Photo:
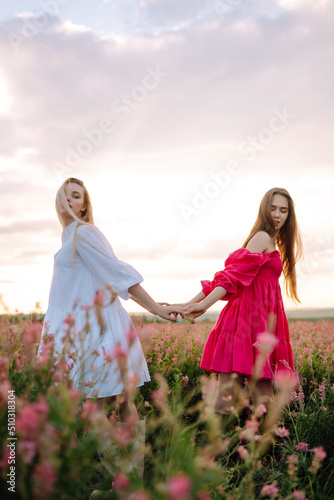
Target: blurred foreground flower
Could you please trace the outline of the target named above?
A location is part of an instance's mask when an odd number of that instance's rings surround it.
[[[166,484],[166,492],[168,500],[190,500],[191,497],[192,485],[190,478],[186,475],[181,473],[175,475],[168,480]]]

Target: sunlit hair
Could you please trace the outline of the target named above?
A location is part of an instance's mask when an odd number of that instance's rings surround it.
[[[286,189],[282,188],[272,188],[264,196],[261,201],[257,218],[253,227],[242,248],[245,248],[250,240],[257,232],[262,231],[268,232],[269,236],[273,236],[276,231],[273,218],[271,212],[272,200],[274,195],[283,195],[288,201],[288,216],[285,223],[279,231],[275,243],[280,253],[283,265],[283,273],[285,280],[285,289],[288,296],[296,302],[300,302],[297,292],[296,261],[303,257],[303,248],[298,224],[296,218],[294,203],[290,195]]]
[[[77,233],[79,226],[85,224],[89,224],[95,226],[93,215],[93,210],[91,200],[87,189],[82,181],[76,178],[69,177],[64,182],[60,187],[57,192],[55,205],[58,217],[63,227],[65,228],[65,222],[62,216],[62,211],[60,208],[62,205],[64,208],[73,219],[78,222],[77,226],[74,233],[71,256],[72,265],[74,264],[74,260],[76,249],[76,243]],[[77,184],[83,188],[85,209],[82,213],[82,217],[80,218],[76,216],[71,208],[68,203],[65,190],[66,186],[70,183],[74,183]]]
[[[58,190],[56,197],[56,209],[59,220],[63,227],[65,227],[65,222],[62,216],[62,211],[60,208],[62,205],[64,208],[72,218],[78,222],[82,223],[86,223],[94,225],[93,210],[91,200],[87,189],[82,181],[76,178],[69,177],[64,182]],[[76,216],[71,208],[68,203],[65,191],[65,187],[70,183],[74,183],[77,184],[83,188],[84,196],[84,203],[86,207],[85,211],[82,213],[82,217],[80,218]]]

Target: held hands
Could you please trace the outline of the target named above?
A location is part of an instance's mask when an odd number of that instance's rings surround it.
[[[166,303],[158,303],[158,308],[156,312],[157,315],[164,319],[175,322],[179,313],[182,318],[185,318],[185,314],[183,308],[179,306],[173,306]]]
[[[195,323],[195,319],[205,313],[208,308],[203,301],[200,302],[184,306],[184,311],[186,319],[190,321],[191,323]]]
[[[158,303],[161,308],[157,314],[164,319],[172,321],[176,321],[179,313],[182,318],[186,319],[192,323],[195,323],[195,319],[205,313],[208,308],[204,303],[204,301],[200,302],[191,304],[174,304],[170,305],[169,303],[163,302]]]

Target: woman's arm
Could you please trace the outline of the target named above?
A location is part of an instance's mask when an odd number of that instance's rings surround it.
[[[192,299],[187,302],[183,303],[171,304],[172,306],[176,306],[185,307],[195,303],[197,303],[204,299],[206,296],[203,291],[201,291]]]
[[[143,302],[132,295],[131,294],[129,298],[138,304],[142,307],[147,310],[152,314],[156,314],[152,311],[154,310],[149,309]]]
[[[127,291],[136,299],[135,301],[150,312],[159,316],[164,319],[171,321],[176,321],[177,315],[180,314],[183,318],[185,317],[183,308],[179,306],[163,306],[154,301],[154,300],[145,290],[139,283],[130,287]]]

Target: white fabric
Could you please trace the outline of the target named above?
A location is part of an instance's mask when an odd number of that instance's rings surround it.
[[[138,336],[129,350],[126,335],[130,329],[135,329],[131,319],[118,298],[111,304],[101,309],[106,329],[102,334],[93,310],[89,312],[90,334],[81,334],[86,323],[86,310],[82,306],[92,304],[96,291],[110,283],[121,298],[129,299],[128,288],[143,281],[143,277],[130,265],[118,260],[106,238],[95,226],[81,224],[75,232],[78,223],[74,221],[64,229],[62,237],[63,247],[55,254],[53,276],[49,298],[49,305],[44,321],[42,335],[47,332],[54,335],[56,349],[61,353],[64,334],[67,326],[63,321],[71,312],[75,319],[75,344],[79,351],[79,360],[75,362],[71,372],[73,384],[85,392],[87,397],[94,397],[93,390],[98,391],[98,397],[105,397],[123,393],[123,386],[117,362],[113,361],[103,367],[103,348],[112,354],[117,344],[128,351],[127,376],[137,373],[138,386],[151,379]],[[76,231],[76,250],[72,261],[72,243]],[[94,388],[83,386],[82,381],[94,381]],[[96,349],[101,355],[92,354]],[[41,352],[42,340],[38,352]],[[94,361],[94,368],[90,365]]]

